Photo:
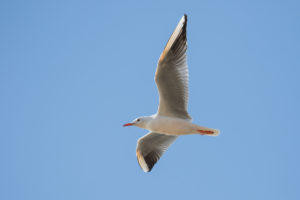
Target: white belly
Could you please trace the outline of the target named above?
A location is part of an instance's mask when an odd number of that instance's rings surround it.
[[[188,121],[183,119],[167,117],[163,116],[156,116],[148,126],[147,128],[149,131],[166,134],[175,135],[182,135],[191,134],[195,133],[197,129],[197,125],[194,124]]]

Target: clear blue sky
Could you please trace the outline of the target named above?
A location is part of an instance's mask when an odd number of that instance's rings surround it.
[[[300,163],[299,158],[300,142],[300,77],[300,2],[295,0],[202,1],[94,1],[0,1],[0,150],[0,200],[27,200],[138,199],[151,200],[156,199],[257,200],[300,200]],[[188,61],[190,72],[190,92],[189,111],[196,123],[221,130],[220,137],[210,137],[195,135],[180,137],[166,153],[150,173],[146,174],[138,166],[135,154],[136,140],[148,131],[133,127],[123,128],[122,124],[140,115],[149,115],[156,112],[158,99],[154,76],[158,58],[173,30],[184,13],[188,13]]]

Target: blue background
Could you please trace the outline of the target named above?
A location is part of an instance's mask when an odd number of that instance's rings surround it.
[[[300,63],[299,59],[300,45],[300,2],[290,0],[209,1],[87,1],[0,1],[0,141],[0,199],[6,200],[125,199],[223,199],[238,200],[269,199],[296,200],[300,199],[299,184],[300,176],[299,147],[300,100],[299,87]],[[150,173],[146,174],[138,166],[135,154],[136,140],[148,131],[134,127],[122,128],[123,124],[141,115],[149,115],[156,112],[158,101],[157,89],[153,79],[158,59],[170,35],[184,13],[188,13],[188,63],[190,71],[190,91],[189,112],[197,124],[222,130],[219,138],[196,135],[180,137],[166,153]]]

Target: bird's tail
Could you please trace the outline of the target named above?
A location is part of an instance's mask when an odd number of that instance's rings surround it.
[[[197,133],[201,134],[202,135],[217,136],[220,134],[220,131],[216,129],[206,128],[207,127],[198,126],[197,129]]]

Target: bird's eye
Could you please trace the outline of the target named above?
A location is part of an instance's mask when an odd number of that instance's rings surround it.
[[[137,119],[137,122],[141,121],[139,120],[141,119]]]

